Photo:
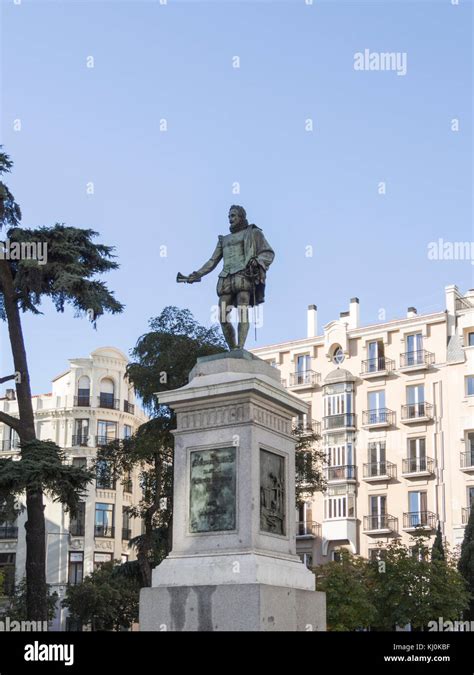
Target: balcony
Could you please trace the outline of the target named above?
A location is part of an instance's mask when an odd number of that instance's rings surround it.
[[[122,540],[126,540],[126,541],[130,540],[132,536],[130,528],[122,528]]]
[[[474,472],[474,449],[469,451],[460,453],[460,466],[461,470],[467,473]]]
[[[356,482],[356,465],[343,465],[341,466],[331,466],[325,468],[325,475],[328,482]]]
[[[385,408],[376,409],[363,411],[363,427],[368,428],[385,428],[393,425],[395,420],[395,414],[392,410]]]
[[[7,526],[1,526],[0,529],[0,538],[1,540],[10,539],[17,539],[18,537],[18,527],[9,525],[5,525]]]
[[[409,372],[413,371],[426,370],[434,363],[435,357],[434,353],[433,353],[423,349],[421,350],[412,351],[400,354],[400,372]]]
[[[377,515],[364,516],[363,525],[363,531],[367,534],[387,534],[397,532],[398,528],[398,523],[397,518],[387,514]]]
[[[365,379],[370,379],[387,376],[395,369],[395,363],[394,361],[383,356],[383,357],[374,358],[362,361],[362,369],[360,376]]]
[[[296,523],[296,538],[306,538],[313,539],[317,537],[321,538],[321,525],[314,521],[304,521]]]
[[[402,405],[401,410],[401,421],[406,424],[415,423],[427,422],[433,419],[433,405],[426,402],[420,402],[422,403],[417,403]]]
[[[312,370],[307,370],[303,371],[295,371],[294,373],[290,373],[290,378],[289,387],[292,388],[304,389],[305,388],[312,388],[318,385],[320,381],[321,377],[320,373],[316,372]]]
[[[325,431],[340,429],[355,430],[356,424],[356,415],[353,413],[342,413],[344,414],[339,414],[327,416],[323,417],[323,427]]]
[[[75,447],[87,447],[88,445],[89,437],[85,435],[80,434],[78,435],[73,435],[72,438],[72,446]]]
[[[406,458],[402,460],[402,476],[407,478],[410,477],[425,477],[433,475],[435,463],[433,458],[427,457],[414,457],[412,458]]]
[[[125,400],[124,403],[124,412],[134,415],[135,413],[135,408],[134,404],[132,404]]]
[[[88,395],[80,395],[74,397],[74,407],[90,407],[90,396]]]
[[[462,524],[465,525],[467,524],[469,519],[471,508],[472,507],[466,507],[462,508]]]
[[[100,436],[96,436],[96,447],[107,445],[114,442],[118,440],[118,437],[110,437],[102,435],[98,435]]]
[[[388,461],[377,462],[365,463],[363,466],[363,477],[366,482],[388,481],[389,480],[396,477],[396,464]]]
[[[313,434],[319,436],[321,435],[321,423],[315,419],[305,421],[296,419],[293,425],[293,430],[301,434],[306,434],[310,435]]]
[[[119,403],[119,399],[115,399],[112,394],[108,394],[102,393],[98,398],[98,407],[102,408],[118,410],[120,409]]]
[[[434,530],[436,526],[437,517],[435,513],[428,511],[416,511],[414,512],[405,512],[403,515],[403,529],[406,531],[429,530]]]
[[[20,443],[19,439],[14,439],[16,440],[3,440],[1,443],[1,450],[4,452],[15,449],[20,449]]]
[[[94,536],[97,537],[110,538],[114,538],[115,534],[115,528],[108,525],[95,525],[95,531]]]

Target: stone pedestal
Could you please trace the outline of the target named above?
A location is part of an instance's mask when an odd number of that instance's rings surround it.
[[[140,630],[202,631],[219,630],[325,630],[325,595],[315,591],[315,578],[295,554],[295,483],[294,440],[291,434],[291,423],[294,416],[307,410],[306,404],[283,389],[278,370],[244,350],[199,359],[190,376],[189,385],[159,395],[159,401],[172,407],[178,416],[175,437],[173,551],[153,572],[152,588],[142,589],[140,601]]]

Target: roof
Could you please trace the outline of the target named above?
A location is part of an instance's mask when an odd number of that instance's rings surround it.
[[[347,369],[337,368],[329,373],[324,380],[324,384],[331,384],[345,382],[352,382],[356,380],[355,376],[351,374]]]

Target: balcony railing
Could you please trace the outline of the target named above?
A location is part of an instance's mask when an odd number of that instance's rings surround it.
[[[392,371],[395,367],[395,363],[392,359],[382,356],[381,357],[364,360],[362,362],[362,368],[361,375],[367,375],[381,373],[387,373]]]
[[[319,383],[321,378],[320,373],[316,372],[312,370],[307,370],[303,371],[295,371],[294,373],[290,373],[290,387],[301,386],[305,385],[308,386],[314,386]]]
[[[473,469],[474,471],[474,450],[469,450],[471,451],[462,452],[460,453],[461,463],[461,468],[464,469]]]
[[[426,367],[433,364],[435,359],[434,353],[421,349],[400,354],[400,368],[421,367]]]
[[[373,531],[375,532],[384,530],[394,532],[396,532],[398,528],[397,519],[396,517],[386,514],[380,515],[374,515],[364,516],[364,522],[363,527],[364,531],[369,532]]]
[[[102,393],[98,398],[98,406],[102,408],[112,409],[119,410],[119,403],[120,403],[119,399],[115,399],[112,395],[104,394]]]
[[[385,460],[386,461],[365,463],[363,466],[363,477],[368,478],[385,477],[392,478],[396,477],[396,464]]]
[[[102,435],[98,435],[97,437],[96,435],[96,445],[97,447],[106,445],[115,441],[118,440],[118,437],[110,437]]]
[[[437,517],[435,513],[428,511],[415,511],[413,512],[405,512],[403,515],[404,525],[404,529],[435,529]]]
[[[298,432],[301,433],[320,435],[321,431],[321,423],[318,421],[313,419],[304,421],[296,419],[293,426],[293,429]]]
[[[344,465],[342,466],[331,466],[325,468],[326,479],[329,481],[340,480],[356,480],[356,465]]]
[[[395,412],[387,408],[380,408],[376,409],[363,411],[363,426],[369,426],[384,425],[389,426],[393,425],[395,417]]]
[[[470,516],[471,508],[472,507],[463,507],[462,510],[462,524],[467,524]]]
[[[432,474],[434,471],[434,459],[427,457],[415,457],[411,458],[406,458],[402,460],[402,473],[405,474],[428,473]]]
[[[14,449],[19,449],[20,447],[20,443],[19,439],[14,439],[16,440],[3,440],[1,443],[1,450],[4,451],[8,451]]]
[[[321,525],[314,521],[302,521],[296,523],[296,537],[321,537]]]
[[[131,534],[131,529],[129,528],[122,528],[122,540],[130,540],[132,535]]]
[[[105,525],[95,525],[95,537],[114,538],[115,534],[115,528],[111,526]]]
[[[356,426],[356,415],[353,413],[342,413],[344,414],[339,414],[327,416],[323,417],[324,430],[332,430],[340,428],[350,428]]]
[[[18,527],[14,526],[7,525],[5,526],[1,526],[0,529],[0,539],[17,539],[18,537]]]
[[[421,418],[426,418],[431,419],[433,416],[433,404],[425,402],[421,402],[419,403],[414,403],[410,404],[402,405],[401,410],[401,419],[404,421],[411,420],[415,420]]]
[[[77,407],[90,407],[90,395],[80,395],[74,397],[74,406]]]
[[[69,532],[71,536],[84,536],[85,530],[85,526],[83,522],[76,522],[72,521],[69,528]]]
[[[83,435],[84,434],[81,434],[77,435],[73,435],[72,438],[72,446],[76,446],[83,447],[88,445],[89,436]]]
[[[125,400],[124,403],[124,412],[132,414],[136,413],[135,412],[135,408],[134,404],[132,404]]]

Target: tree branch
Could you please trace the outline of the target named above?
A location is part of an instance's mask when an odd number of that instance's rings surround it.
[[[15,372],[14,374],[0,378],[0,384],[2,384],[5,382],[12,380],[14,380],[16,376]]]
[[[0,421],[12,428],[18,433],[20,433],[21,424],[20,419],[14,417],[6,413],[0,411]]]

